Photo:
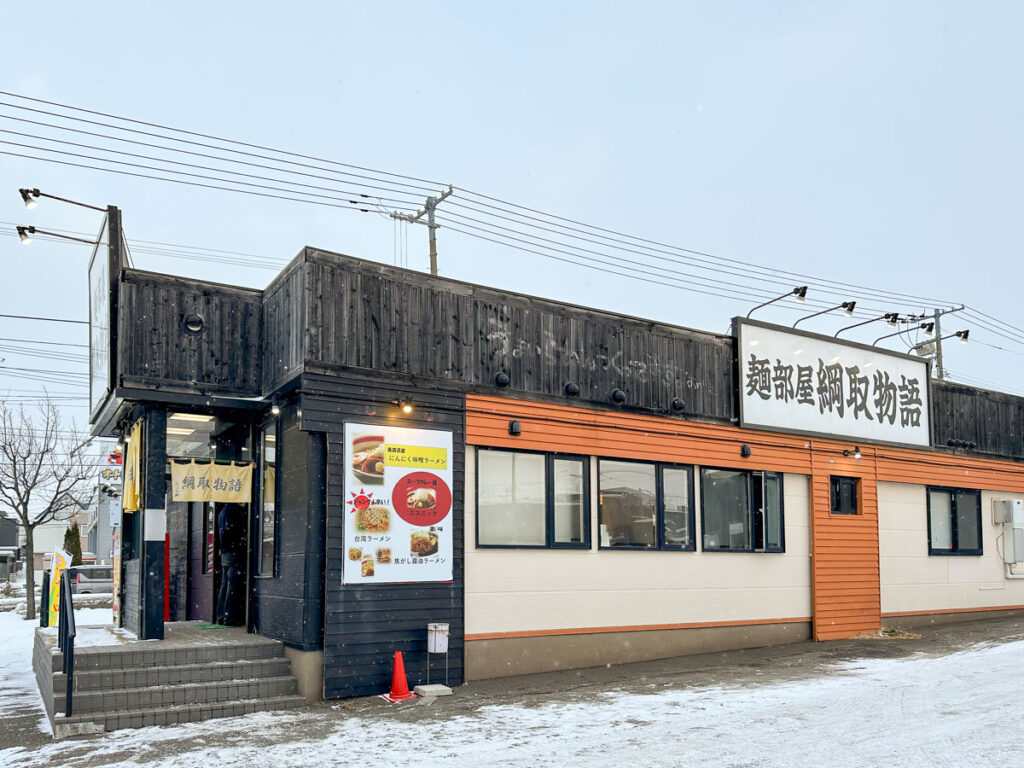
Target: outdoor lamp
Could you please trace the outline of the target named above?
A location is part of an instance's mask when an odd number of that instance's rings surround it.
[[[756,306],[747,313],[746,317],[749,318],[754,311],[790,296],[794,296],[799,302],[804,302],[809,287],[805,285],[796,287],[788,292]]]
[[[848,457],[852,456],[854,459],[859,460],[863,457],[862,456],[859,446],[855,446],[852,450],[846,449],[843,450],[843,456]]]
[[[849,317],[853,316],[856,301],[845,301],[840,304],[803,317],[794,322],[792,327],[796,327],[799,323],[812,318],[832,311],[838,309],[842,309],[844,316]]]
[[[940,342],[944,340],[956,337],[961,344],[967,344],[970,330],[966,329],[944,336],[937,339],[919,343],[910,348],[911,353],[912,352],[928,344]]]
[[[954,333],[954,334],[958,339],[960,344],[966,344],[968,341],[968,337],[970,332],[969,329],[965,329]]]
[[[889,312],[877,317],[872,318],[840,329],[833,336],[837,337],[844,331],[884,319],[890,327],[896,327],[896,326],[900,319],[899,313],[895,312]]]
[[[37,207],[38,203],[36,199],[40,194],[39,189],[34,189],[20,188],[19,192],[27,209],[31,210]]]
[[[36,230],[34,227],[17,226],[16,229],[22,245],[29,245],[32,241],[30,233],[34,234]]]
[[[934,331],[934,322],[925,322],[927,323],[922,323],[917,327],[921,330],[924,330],[926,335],[933,335]],[[877,345],[882,340],[899,335],[905,332],[903,329],[894,333],[884,335],[876,339],[873,343],[873,345]]]
[[[27,245],[31,243],[32,239],[30,235],[37,234],[84,243],[92,245],[96,245],[97,241],[63,234],[56,232],[40,229],[33,226],[16,226],[16,230],[20,240],[23,245]]]
[[[413,412],[414,408],[411,402],[405,401],[404,400],[399,403],[400,408],[403,413],[407,415]]]

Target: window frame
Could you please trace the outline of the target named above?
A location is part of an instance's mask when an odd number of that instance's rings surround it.
[[[474,459],[475,463],[474,530],[475,545],[476,549],[492,549],[563,550],[586,551],[591,549],[591,502],[590,457],[585,455],[568,453],[535,451],[512,448],[485,446],[475,446]],[[480,457],[480,451],[485,451],[544,456],[544,505],[545,544],[497,544],[480,542]],[[579,461],[582,465],[583,487],[582,491],[583,509],[582,515],[583,519],[582,541],[578,543],[566,542],[558,542],[554,541],[555,521],[555,513],[554,462],[557,460]]]
[[[282,419],[278,416],[267,420],[262,423],[259,430],[259,455],[256,503],[252,506],[256,507],[255,556],[254,578],[271,579],[279,577],[280,506],[281,463],[282,429]],[[270,568],[266,570],[263,547],[264,515],[264,490],[266,434],[272,428],[274,432],[274,478],[273,545]]]
[[[695,504],[695,466],[691,464],[683,464],[604,456],[597,459],[597,525],[600,532],[601,518],[601,461],[653,466],[655,471],[655,524],[656,546],[648,547],[637,545],[603,545],[598,537],[598,551],[630,551],[653,552],[660,551],[683,552],[695,552],[697,536]],[[688,522],[691,533],[689,546],[665,544],[664,472],[665,469],[686,471],[688,478]]]
[[[925,486],[926,498],[926,515],[928,552],[929,556],[966,556],[975,557],[984,555],[983,532],[982,497],[980,489],[961,488],[941,486]],[[950,549],[937,549],[933,547],[932,531],[931,498],[933,492],[942,492],[950,494],[950,515],[951,545]],[[978,548],[969,550],[959,548],[959,517],[957,509],[958,498],[959,494],[972,495],[977,499],[977,526]]]
[[[861,477],[843,475],[830,475],[830,515],[857,516],[861,514],[862,503],[861,496]],[[835,505],[837,480],[840,487],[843,481],[852,481],[854,484],[854,507],[852,511],[837,510]],[[838,496],[841,501],[842,495],[840,488]]]
[[[754,470],[731,467],[701,466],[700,498],[701,528],[701,552],[714,553],[786,554],[784,473],[767,470]],[[746,476],[748,495],[747,524],[751,532],[751,547],[742,549],[734,548],[706,548],[704,544],[706,506],[704,470],[740,473]],[[759,476],[761,483],[761,496],[763,507],[767,507],[766,481],[770,475],[777,479],[779,492],[779,546],[771,547],[766,545],[762,548],[755,547],[753,542],[755,497],[753,483],[755,476]],[[767,543],[767,531],[766,520],[762,517],[762,540]],[[765,509],[760,511],[764,515]]]

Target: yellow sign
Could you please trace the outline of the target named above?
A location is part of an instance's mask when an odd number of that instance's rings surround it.
[[[124,512],[133,512],[140,509],[140,465],[141,443],[141,430],[142,424],[140,420],[130,431],[128,445],[125,458],[122,508]]]
[[[252,463],[217,464],[212,462],[195,462],[181,463],[171,461],[172,501],[202,501],[248,503],[251,499]]]
[[[60,548],[55,548],[51,560],[51,574],[49,586],[48,605],[49,614],[48,621],[48,626],[52,627],[57,625],[59,611],[59,601],[62,571],[70,564],[71,556]]]
[[[419,467],[437,469],[447,469],[447,448],[387,444],[385,450],[385,465],[399,467]]]

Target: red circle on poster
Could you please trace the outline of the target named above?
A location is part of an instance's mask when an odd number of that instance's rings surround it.
[[[422,526],[435,525],[445,518],[451,509],[452,501],[451,491],[445,481],[433,474],[426,472],[414,472],[402,478],[395,486],[392,493],[392,505],[400,518],[411,525]]]

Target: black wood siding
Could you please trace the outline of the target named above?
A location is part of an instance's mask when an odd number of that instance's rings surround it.
[[[402,651],[410,687],[427,681],[426,625],[433,622],[450,623],[449,683],[459,686],[463,679],[464,620],[463,599],[464,479],[464,397],[460,394],[388,384],[376,378],[347,375],[327,376],[308,374],[301,379],[302,424],[305,430],[322,431],[327,435],[327,521],[324,632],[324,664],[325,694],[328,698],[367,695],[385,692],[390,689],[394,651]],[[345,477],[343,435],[346,422],[384,424],[451,431],[453,435],[453,502],[454,546],[453,583],[373,585],[343,585]],[[443,655],[430,656],[430,682],[443,682],[445,660]],[[411,416],[398,419],[393,402],[405,396],[412,398],[417,408]]]
[[[976,445],[967,452],[1000,457],[1024,459],[1024,398],[970,387],[949,382],[933,381],[932,386],[932,424],[933,444],[940,448],[952,447],[950,441],[969,441]]]
[[[308,249],[306,257],[306,362],[399,373],[494,392],[494,377],[501,371],[512,377],[509,391],[563,397],[566,383],[577,383],[583,400],[607,404],[614,388],[626,391],[626,407],[666,413],[673,398],[684,400],[687,415],[726,421],[735,417],[733,339],[523,296],[512,296],[494,290]]]
[[[120,286],[118,349],[119,385],[169,389],[185,393],[248,396],[260,395],[261,378],[262,292],[170,277],[150,273],[126,270]],[[189,313],[196,313],[205,319],[205,331],[195,335],[184,333],[181,320]]]
[[[257,632],[303,650],[315,650],[321,647],[324,536],[323,438],[300,430],[295,406],[282,409],[278,445],[278,516],[275,577],[254,577],[252,588],[252,623]]]
[[[306,315],[307,307],[304,266],[302,260],[298,259],[292,262],[263,293],[263,368],[262,387],[265,392],[270,393],[301,371],[304,358],[304,350],[307,327]]]

